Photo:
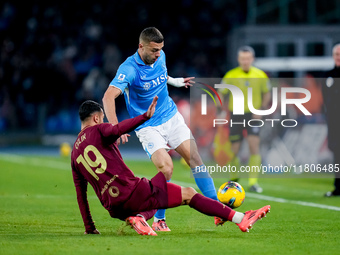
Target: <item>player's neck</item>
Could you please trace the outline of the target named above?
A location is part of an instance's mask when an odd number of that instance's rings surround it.
[[[96,125],[94,123],[84,122],[86,123],[81,123],[81,131],[85,130],[85,129],[94,125]]]

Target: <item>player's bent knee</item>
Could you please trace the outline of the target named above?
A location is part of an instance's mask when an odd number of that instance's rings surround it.
[[[170,180],[172,176],[173,170],[173,166],[171,165],[162,165],[164,166],[157,167],[159,171],[163,173],[166,179],[166,180]]]
[[[197,192],[194,188],[190,187],[185,188],[187,189],[190,197],[191,199]]]
[[[195,189],[191,187],[182,187],[182,196],[183,204],[189,204],[191,199],[192,199],[193,196],[197,193]]]

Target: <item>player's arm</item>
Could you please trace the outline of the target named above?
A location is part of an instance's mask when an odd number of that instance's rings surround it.
[[[133,84],[135,75],[135,71],[133,67],[127,63],[123,63],[118,69],[116,74],[114,78],[110,83],[110,85],[104,95],[103,100],[102,98],[105,113],[109,122],[113,124],[117,124],[118,120],[116,112],[115,101],[118,96],[123,93],[123,91],[127,88],[129,84]],[[128,134],[122,134],[121,139],[123,144],[128,142]],[[118,144],[121,142],[118,140]]]
[[[157,104],[158,96],[155,96],[147,111],[147,112],[134,118],[124,120],[119,123],[115,125],[101,125],[99,126],[101,134],[107,139],[107,141],[111,143],[118,139],[122,134],[128,133],[132,131],[142,124],[146,121],[150,119],[153,115],[155,111],[155,108]]]
[[[96,228],[92,219],[88,202],[87,197],[87,184],[88,184],[84,177],[77,171],[73,164],[72,165],[72,173],[75,186],[76,189],[77,199],[78,204],[84,224],[85,228],[85,230],[84,234],[100,234],[100,233]]]
[[[183,87],[188,88],[190,86],[194,86],[192,85],[196,82],[192,80],[196,77],[179,78],[173,78],[169,76],[168,75],[167,84],[171,85],[175,87]]]
[[[107,118],[109,122],[113,124],[117,124],[118,122],[118,120],[116,112],[115,101],[118,96],[122,93],[122,91],[116,87],[112,86],[109,86],[106,91],[102,99],[105,113]]]
[[[118,122],[117,113],[116,115],[115,99],[122,93],[120,89],[116,87],[112,86],[109,86],[106,91],[102,100],[103,102],[104,110],[107,118],[109,122],[113,124],[117,124]],[[121,139],[123,144],[124,144],[129,141],[128,140],[129,134],[122,134]]]

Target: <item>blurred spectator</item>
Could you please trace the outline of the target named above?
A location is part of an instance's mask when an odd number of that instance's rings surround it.
[[[103,91],[108,85],[108,78],[114,75],[120,63],[134,52],[139,40],[125,40],[129,36],[135,37],[144,27],[157,26],[162,30],[166,38],[167,64],[169,71],[175,76],[220,76],[225,68],[220,55],[225,55],[226,37],[232,25],[242,24],[245,20],[244,6],[245,0],[236,5],[231,1],[215,1],[200,0],[172,1],[165,12],[161,12],[155,0],[144,3],[137,1],[102,1],[98,3],[77,0],[56,2],[39,0],[22,2],[6,1],[0,4],[0,43],[1,47],[0,68],[0,130],[25,129],[44,131],[41,122],[45,122],[47,127],[51,126],[59,116],[65,116],[65,111],[76,110],[81,100],[91,98],[100,102]],[[67,118],[61,117],[57,123],[62,123]],[[173,90],[173,95],[178,92]],[[176,12],[176,18],[172,15]]]

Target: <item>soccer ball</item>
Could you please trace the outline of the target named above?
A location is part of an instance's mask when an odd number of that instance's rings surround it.
[[[232,208],[236,208],[242,205],[244,201],[245,197],[245,192],[242,186],[238,183],[233,181],[229,181],[221,185],[218,191],[217,196],[220,202]]]

